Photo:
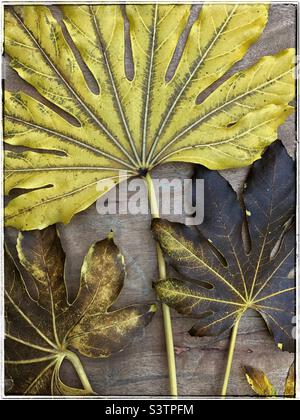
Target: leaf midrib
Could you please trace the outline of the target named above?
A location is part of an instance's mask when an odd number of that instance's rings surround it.
[[[203,301],[214,302],[236,306],[244,308],[246,304],[242,304],[238,302],[224,300],[213,298],[204,297],[200,295],[196,294],[188,293],[175,289],[172,289],[171,291],[167,288],[159,287],[166,292],[169,292],[165,294],[173,293],[171,294],[176,295],[182,296],[185,298],[190,298],[198,300],[200,304],[202,300]]]
[[[152,35],[150,51],[150,59],[149,63],[147,79],[146,98],[144,108],[143,134],[142,139],[142,162],[144,166],[146,163],[146,153],[147,137],[147,133],[149,113],[150,98],[151,90],[151,86],[153,71],[154,56],[156,41],[157,18],[158,10],[158,5],[156,3],[154,13],[154,18]]]

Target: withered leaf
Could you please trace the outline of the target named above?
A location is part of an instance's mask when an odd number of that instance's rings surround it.
[[[155,305],[149,304],[132,305],[118,310],[110,310],[111,305],[116,301],[123,286],[125,274],[125,261],[111,237],[93,245],[86,256],[82,267],[80,287],[77,297],[72,304],[68,304],[66,288],[64,281],[64,254],[54,226],[41,231],[19,232],[17,244],[18,259],[15,263],[22,266],[34,279],[38,294],[37,300],[33,300],[26,287],[25,281],[20,274],[23,270],[17,270],[10,255],[6,259],[5,295],[6,335],[5,346],[7,394],[16,395],[85,395],[93,392],[76,351],[85,356],[93,358],[105,358],[124,349],[150,321],[156,309]],[[82,383],[82,389],[71,388],[60,379],[60,367],[66,358],[72,363]]]
[[[284,393],[285,397],[295,397],[295,392],[296,390],[295,385],[296,387],[295,378],[295,362],[293,362],[289,369],[288,373],[286,378],[285,385]]]
[[[236,194],[226,180],[216,172],[198,166],[195,178],[204,179],[204,195],[205,205],[204,222],[199,226],[186,226],[158,219],[153,221],[153,231],[170,263],[178,271],[178,276],[156,283],[156,289],[161,300],[181,313],[200,318],[189,333],[196,336],[217,335],[231,328],[250,308],[260,312],[280,349],[294,351],[294,340],[292,336],[293,318],[295,311],[295,278],[293,272],[295,265],[295,230],[291,223],[295,213],[295,172],[294,163],[279,140],[270,147],[261,160],[254,163],[247,178],[243,195],[245,211],[239,203]],[[246,253],[241,231],[246,216],[250,242],[250,251]]]
[[[277,393],[274,387],[271,383],[268,378],[262,370],[255,368],[251,366],[244,366],[243,368],[247,381],[255,393],[260,396],[269,397],[275,397]]]
[[[276,390],[269,380],[266,374],[262,370],[255,368],[251,366],[243,366],[243,370],[245,374],[247,380],[249,384],[255,393],[260,396],[269,397],[276,397],[278,394]],[[295,397],[295,363],[293,362],[290,367],[285,381],[284,393],[284,397],[292,398]]]

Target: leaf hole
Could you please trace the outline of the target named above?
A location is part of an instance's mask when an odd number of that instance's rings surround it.
[[[19,197],[25,194],[27,194],[31,192],[36,191],[43,189],[53,188],[55,186],[52,184],[47,184],[47,185],[39,187],[33,188],[27,188],[29,189],[23,188],[13,188],[9,193],[9,198],[12,199]],[[43,199],[40,200],[43,201]]]
[[[242,237],[242,241],[244,246],[244,250],[246,254],[246,255],[250,256],[252,246],[250,232],[248,223],[247,218],[247,214],[251,213],[250,211],[246,209],[245,203],[243,197],[241,197],[240,200],[240,204],[242,208],[244,216],[244,218],[242,226],[242,233],[241,231]],[[244,189],[246,189],[248,184],[244,184]]]
[[[74,126],[74,127],[81,128],[82,126],[81,122],[73,115],[60,108],[60,107],[51,102],[38,93],[38,95],[40,95],[40,99],[39,97],[38,100],[47,106],[53,111],[61,117],[70,124]]]
[[[122,5],[122,12],[124,20],[124,47],[125,45],[124,52],[124,68],[125,74],[128,80],[131,81],[134,79],[135,70],[134,65],[132,46],[131,40],[130,29],[130,23],[126,13],[126,9],[124,5]]]
[[[199,232],[200,236],[202,236],[203,240],[205,240],[206,241],[208,246],[212,252],[222,265],[226,268],[228,268],[228,263],[225,257],[224,256],[213,243],[211,240],[207,239],[202,235],[200,231]]]
[[[195,101],[197,105],[203,102],[211,93],[215,92],[217,88],[221,86],[220,91],[218,92],[222,93],[223,89],[221,85],[227,81],[236,71],[238,69],[236,64],[224,74],[205,89],[198,95]]]
[[[211,243],[209,243],[209,245],[211,249],[214,254],[218,259],[223,266],[223,267],[228,268],[228,263],[226,259],[222,253]]]
[[[194,279],[187,277],[181,274],[179,274],[176,270],[176,277],[181,279],[188,283],[192,284],[194,286],[207,290],[213,290],[215,289],[214,285],[208,282],[202,280]]]
[[[67,359],[65,358],[62,363],[61,368],[60,366],[59,376],[61,380],[66,386],[78,389],[82,389],[82,385],[80,380],[74,367],[71,362]]]
[[[198,286],[207,290],[213,290],[214,288],[215,287],[211,284],[207,282],[200,280],[197,282],[197,286]]]
[[[204,312],[198,315],[197,318],[200,319],[204,319],[209,317],[213,315],[215,313],[212,311],[208,311]]]
[[[180,36],[172,57],[166,72],[165,77],[165,82],[168,83],[172,80],[175,74],[183,54],[189,34],[193,25],[197,19],[199,15],[201,7],[198,5],[193,5],[191,8],[190,15],[186,26],[183,30]]]
[[[270,260],[274,260],[278,254],[279,253],[284,241],[286,233],[291,229],[293,228],[294,216],[292,216],[285,224],[283,227],[283,229],[279,239],[272,250],[271,251],[270,256]]]
[[[226,125],[226,128],[230,128],[234,126],[235,124],[236,126],[237,121],[233,121],[229,123]]]
[[[28,152],[28,151],[43,154],[51,154],[55,156],[67,157],[68,156],[66,152],[64,151],[59,150],[43,149],[30,147],[24,146],[19,146],[15,145],[5,144],[5,145],[4,149],[10,151],[17,153]]]

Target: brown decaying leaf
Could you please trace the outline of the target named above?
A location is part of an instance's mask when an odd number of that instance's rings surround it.
[[[255,393],[260,396],[269,397],[275,397],[279,395],[276,390],[269,380],[266,374],[261,370],[251,366],[243,366],[243,370],[245,374],[247,380],[249,384]],[[291,398],[295,398],[295,362],[293,362],[290,367],[286,378],[284,390],[284,397]]]
[[[148,304],[132,305],[121,309],[110,311],[110,307],[116,301],[123,286],[125,271],[124,259],[112,239],[106,239],[93,245],[86,256],[82,267],[80,288],[76,299],[72,304],[68,304],[66,288],[64,281],[64,254],[54,226],[41,231],[20,232],[17,240],[18,262],[34,279],[39,296],[36,301],[30,296],[25,283],[10,257],[6,257],[5,291],[6,338],[5,343],[7,393],[15,395],[84,395],[93,393],[79,359],[74,350],[85,356],[93,358],[106,358],[128,346],[139,333],[151,320],[156,309],[155,305]],[[59,374],[61,365],[65,359],[69,360],[75,368],[83,385],[83,389],[75,389],[63,383]]]
[[[274,387],[271,383],[268,378],[262,370],[255,368],[251,366],[244,366],[243,369],[244,372],[247,380],[249,384],[255,393],[260,396],[269,397],[275,397],[276,395],[276,391]]]
[[[286,378],[285,385],[284,393],[285,397],[290,397],[294,398],[296,389],[295,388],[295,362],[293,362],[289,369],[288,373]]]
[[[254,309],[262,315],[278,347],[283,350],[294,351],[295,342],[292,333],[295,308],[295,278],[291,273],[295,266],[295,229],[290,224],[295,214],[295,170],[294,163],[279,141],[271,145],[261,160],[253,164],[245,185],[243,196],[246,212],[242,209],[232,188],[218,173],[198,166],[195,178],[204,179],[205,191],[205,205],[204,222],[199,226],[186,226],[156,219],[153,223],[153,231],[169,262],[178,272],[177,277],[157,282],[156,289],[161,300],[181,313],[199,318],[189,333],[196,336],[217,335],[231,328],[245,313],[248,309]],[[251,244],[251,251],[246,253],[242,237],[242,228],[246,216]]]

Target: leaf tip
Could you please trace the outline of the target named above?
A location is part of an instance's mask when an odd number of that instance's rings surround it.
[[[157,305],[155,304],[151,304],[149,309],[149,313],[156,313],[157,311]]]
[[[257,395],[265,397],[276,397],[277,393],[274,387],[265,374],[262,370],[253,367],[245,364],[242,368],[248,383],[252,389]]]
[[[112,240],[114,240],[114,232],[115,231],[111,230],[107,237],[107,239]]]

